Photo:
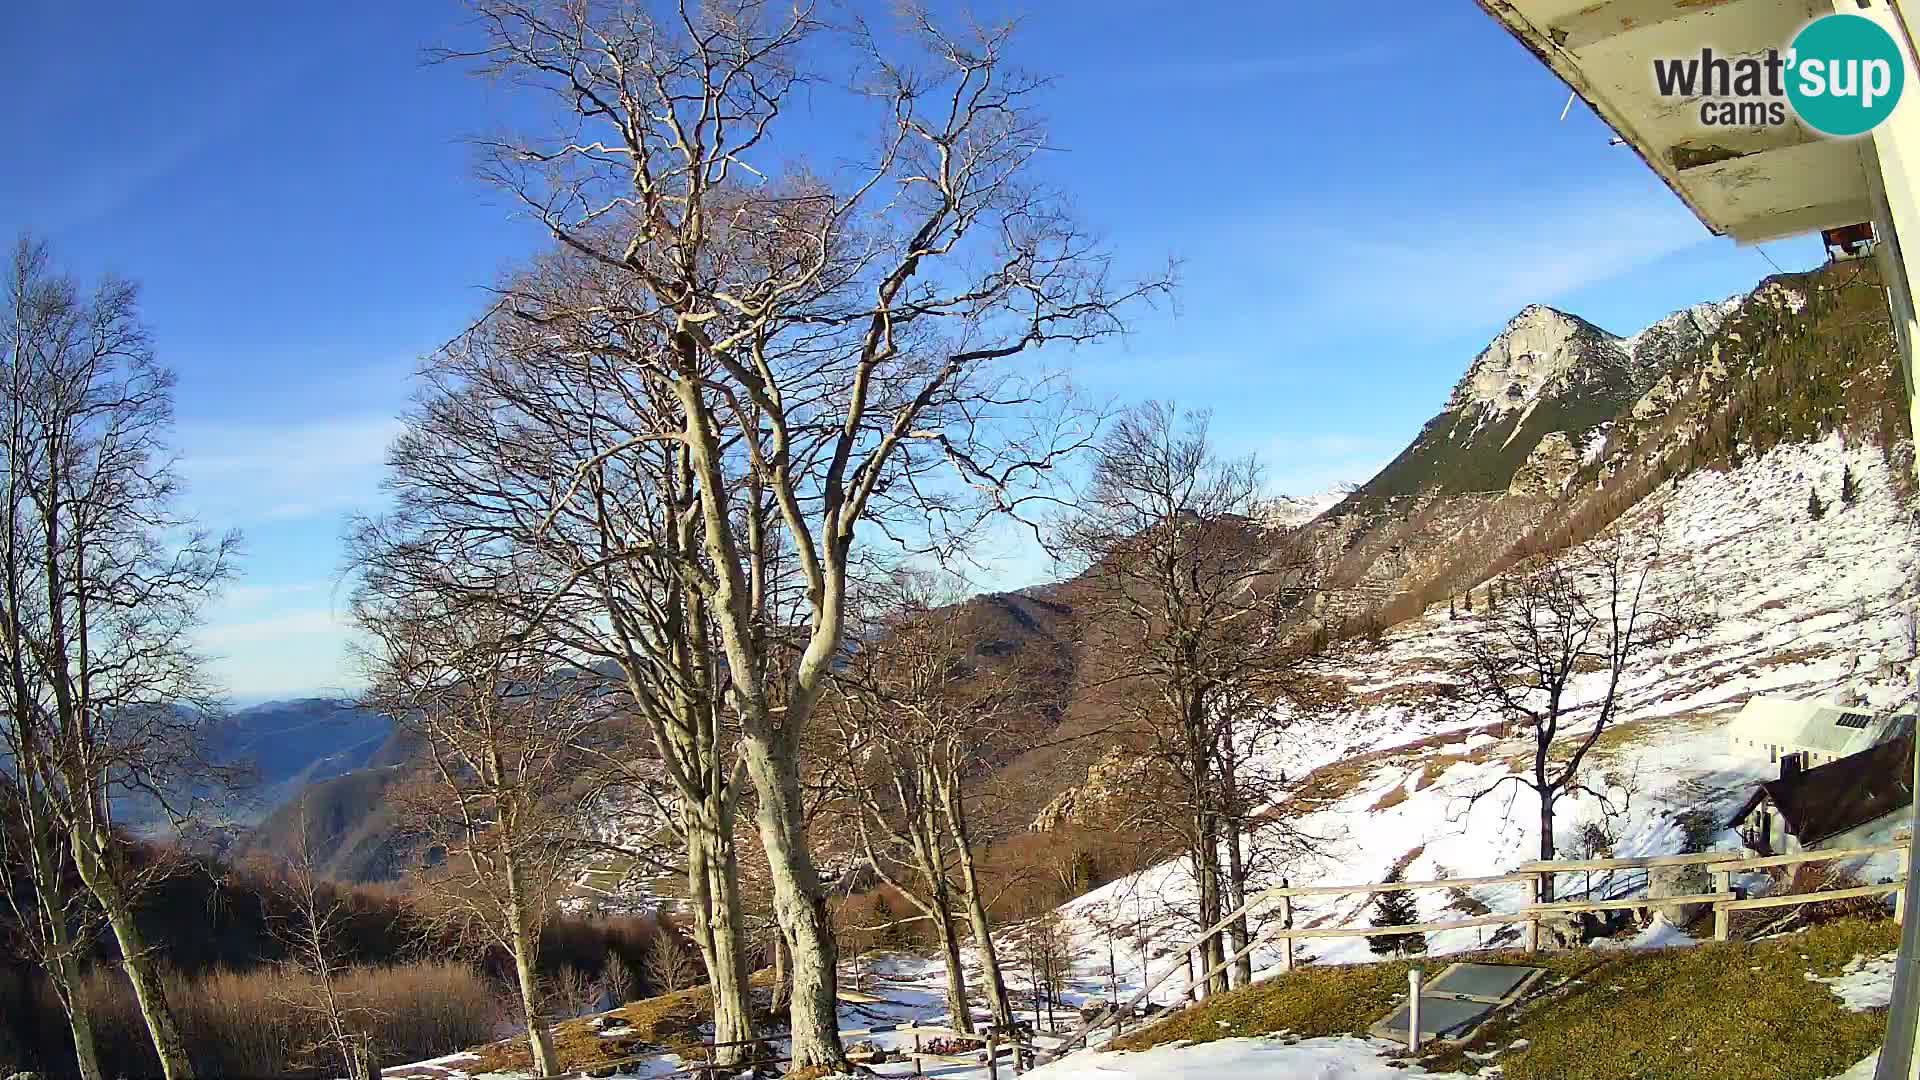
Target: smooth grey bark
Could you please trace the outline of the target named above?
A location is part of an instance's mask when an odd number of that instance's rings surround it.
[[[730,821],[724,830],[690,807],[683,814],[687,836],[689,892],[695,924],[694,933],[708,976],[716,1043],[744,1044],[755,1037],[747,992],[748,975],[742,946],[745,938],[743,913],[740,902],[737,857],[732,845]],[[715,1048],[714,1063],[727,1066],[752,1056],[750,1045],[722,1045]]]
[[[183,1041],[176,1018],[168,1000],[150,948],[135,919],[131,901],[122,883],[112,838],[104,827],[82,833],[79,829],[72,838],[77,872],[101,904],[121,954],[121,964],[129,980],[166,1080],[191,1080],[197,1075]]]
[[[559,1070],[553,1047],[550,1027],[544,1014],[537,970],[539,928],[530,924],[525,911],[527,900],[516,862],[509,853],[503,858],[507,900],[507,926],[509,941],[515,964],[516,979],[535,1075],[542,1077],[558,1076]]]
[[[90,1007],[79,994],[75,984],[75,991],[63,1000],[68,1017],[69,1031],[75,1047],[76,1064],[79,1080],[104,1080],[98,1057],[97,1040],[93,1027]],[[71,983],[77,977],[77,973],[70,970],[63,977]]]
[[[1004,1032],[1012,1030],[1014,1019],[1010,995],[1006,986],[1002,964],[992,934],[991,922],[980,880],[971,828],[964,801],[956,782],[949,779],[941,783],[941,798],[947,826],[954,840],[961,873],[962,896],[966,907],[976,953],[981,965],[985,992],[996,1029]]]
[[[943,909],[934,919],[948,975],[946,982],[946,998],[951,1025],[958,1031],[971,1034],[974,1030],[956,925],[950,910]]]
[[[1227,860],[1226,891],[1228,904],[1232,910],[1239,911],[1245,908],[1247,901],[1247,874],[1244,837],[1237,827],[1229,824],[1225,841]],[[1251,940],[1248,920],[1243,912],[1228,927],[1232,952],[1240,953]],[[1253,978],[1251,951],[1234,962],[1232,972],[1234,985],[1240,987],[1251,985]]]
[[[758,794],[757,825],[768,860],[776,912],[791,947],[791,1031],[794,1068],[838,1068],[846,1063],[838,1032],[837,1003],[837,945],[829,922],[825,891],[808,851],[797,755],[781,752],[750,732],[742,742],[746,766]]]
[[[33,915],[14,909],[24,924],[21,928],[41,953],[40,957],[66,1015],[75,1051],[76,1070],[81,1080],[102,1080],[90,1004],[84,995],[80,954],[82,946],[76,942],[69,922],[68,901],[75,899],[65,876],[64,846],[56,850],[53,827],[38,788],[37,763],[31,760],[20,764],[20,821],[15,823],[25,840],[29,879],[35,899]],[[30,741],[15,750],[35,757]]]

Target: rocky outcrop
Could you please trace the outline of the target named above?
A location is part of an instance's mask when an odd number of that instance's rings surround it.
[[[1570,382],[1607,377],[1605,372],[1623,370],[1629,358],[1614,336],[1580,318],[1537,303],[1524,308],[1475,359],[1447,402],[1449,412],[1473,411],[1488,419],[1528,408]]]
[[[1566,433],[1555,431],[1542,436],[1509,485],[1508,494],[1517,497],[1549,498],[1561,495],[1581,465],[1580,455]]]
[[[1138,754],[1114,746],[1089,767],[1084,781],[1060,792],[1036,816],[1032,824],[1033,831],[1049,831],[1069,824],[1098,825],[1110,823],[1123,816],[1138,804],[1141,787],[1150,770],[1150,762]]]

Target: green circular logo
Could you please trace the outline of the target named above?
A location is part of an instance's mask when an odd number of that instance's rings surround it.
[[[1802,121],[1819,132],[1834,136],[1852,136],[1868,132],[1891,114],[1903,90],[1905,67],[1899,46],[1885,29],[1872,19],[1852,14],[1833,14],[1815,20],[1802,29],[1791,44],[1787,96]]]

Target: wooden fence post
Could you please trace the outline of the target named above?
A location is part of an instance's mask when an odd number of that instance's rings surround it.
[[[998,1080],[997,1057],[998,1044],[997,1039],[997,1032],[990,1031],[987,1037],[986,1046],[988,1076],[989,1080]]]
[[[1909,850],[1906,846],[1901,846],[1896,853],[1897,879],[1904,881],[1908,870]],[[1894,893],[1894,919],[1897,924],[1903,924],[1905,888],[1904,887]]]
[[[1523,933],[1523,949],[1531,954],[1539,949],[1540,921],[1537,913],[1529,912]],[[1536,873],[1528,886],[1530,897],[1529,905],[1541,903],[1543,894],[1542,889],[1545,878],[1544,873]]]
[[[1289,933],[1281,938],[1281,951],[1280,968],[1282,972],[1292,972],[1295,962],[1295,940]],[[1293,911],[1291,895],[1283,894],[1280,898],[1280,916],[1283,932],[1293,930]],[[1288,887],[1283,878],[1282,887]]]
[[[1728,941],[1730,937],[1730,919],[1731,913],[1724,900],[1714,903],[1714,940],[1720,942]],[[1714,893],[1731,899],[1731,872],[1723,869],[1716,869],[1712,871]]]

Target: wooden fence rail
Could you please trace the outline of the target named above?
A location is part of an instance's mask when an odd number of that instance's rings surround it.
[[[1730,877],[1735,873],[1897,852],[1903,881],[1908,841],[1904,833],[1887,844],[1756,857],[1725,851],[1677,855],[1522,863],[1510,874],[1422,881],[1377,882],[1343,886],[1283,886],[1259,891],[1248,903],[1204,931],[1179,951],[1177,961],[1151,979],[1127,1001],[1081,1023],[1058,1048],[1038,1058],[1042,1063],[1064,1055],[1098,1031],[1132,1013],[1166,980],[1180,973],[1190,976],[1175,1000],[1198,1000],[1207,982],[1261,945],[1279,943],[1281,973],[1295,967],[1294,941],[1308,939],[1365,938],[1500,925],[1523,926],[1522,949],[1538,951],[1543,916],[1688,905],[1712,906],[1715,916],[1715,941],[1729,939],[1731,912],[1893,894],[1895,920],[1903,920],[1903,885],[1898,882],[1840,889],[1744,898],[1733,890]],[[1456,889],[1499,884],[1530,884],[1533,901],[1513,912],[1407,925],[1293,928],[1293,899],[1441,889]],[[1554,875],[1565,873],[1657,869],[1701,865],[1712,875],[1714,891],[1667,897],[1640,897],[1547,901]],[[1205,946],[1234,923],[1277,901],[1278,923],[1256,933],[1233,954],[1208,966],[1204,961]]]

